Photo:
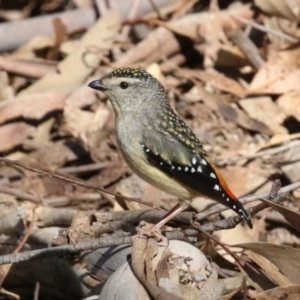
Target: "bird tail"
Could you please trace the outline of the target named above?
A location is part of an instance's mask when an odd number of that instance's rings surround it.
[[[226,194],[226,197],[222,198],[222,199],[221,203],[225,204],[228,207],[235,211],[247,224],[252,230],[253,226],[251,219],[251,216],[246,210],[233,193],[229,188],[225,180],[221,174],[217,171],[215,167],[212,169],[214,169],[216,173],[222,188]],[[224,201],[224,198],[226,198],[226,201]]]
[[[240,202],[236,199],[236,203],[237,209],[236,211],[239,215],[247,224],[250,229],[254,228],[253,227],[252,221],[251,220],[251,216],[246,210]]]

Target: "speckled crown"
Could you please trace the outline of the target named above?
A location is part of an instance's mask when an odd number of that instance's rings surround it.
[[[110,78],[114,77],[125,78],[134,78],[141,79],[147,81],[151,80],[152,81],[157,81],[153,76],[144,70],[140,69],[130,68],[120,68],[113,71],[105,77]]]

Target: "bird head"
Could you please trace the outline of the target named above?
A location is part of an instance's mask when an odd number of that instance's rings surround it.
[[[88,86],[96,90],[102,91],[110,100],[117,115],[123,112],[134,112],[139,110],[143,107],[144,110],[149,105],[154,105],[159,102],[166,101],[166,93],[161,83],[150,74],[144,70],[131,68],[121,68],[115,70],[102,78],[103,79],[91,81]]]

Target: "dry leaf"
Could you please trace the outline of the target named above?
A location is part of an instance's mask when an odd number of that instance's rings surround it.
[[[300,286],[296,286],[292,285],[294,286],[280,287],[279,287],[256,294],[252,293],[251,297],[255,299],[268,300],[283,300],[281,299],[288,300],[296,300],[300,299]]]
[[[160,61],[163,55],[167,57],[183,50],[175,35],[164,27],[160,27],[148,34],[148,36],[139,43],[124,54],[119,60],[114,63],[114,67],[123,67],[131,65],[140,61],[147,62],[156,62]],[[194,41],[198,41],[203,39],[201,28],[207,24],[212,25],[211,22],[217,19],[222,26],[226,26],[229,22],[231,25],[232,19],[231,14],[235,14],[247,18],[251,18],[253,12],[245,6],[240,7],[235,7],[231,9],[218,12],[213,15],[209,13],[205,12],[191,14],[181,18],[170,21],[171,26],[180,27],[180,31],[189,32],[189,36],[192,36]]]
[[[300,218],[300,214],[295,211],[289,209],[283,206],[279,205],[267,200],[268,199],[259,199],[274,209],[282,214],[288,223],[289,223],[296,229],[300,232],[300,224],[299,222]]]
[[[286,116],[278,107],[272,100],[270,97],[258,97],[254,98],[248,98],[240,100],[239,103],[242,107],[247,113],[250,117],[260,121],[266,125],[270,128],[272,128],[272,131],[276,134],[284,134],[289,133],[287,129],[281,125],[286,117]]]
[[[284,287],[284,286],[293,285],[293,284],[289,279],[279,272],[279,270],[268,260],[264,257],[254,252],[250,251],[248,253],[249,258],[257,264],[269,277],[271,279],[277,284]]]
[[[285,18],[292,21],[298,21],[300,20],[299,15],[299,6],[300,6],[299,2],[295,1],[281,0],[254,0],[255,4],[262,10],[268,14],[272,16],[276,16],[280,17]]]
[[[263,185],[268,179],[260,174],[259,173],[259,168],[253,168],[237,166],[231,166],[233,167],[228,167],[221,172],[229,184],[231,190],[239,197],[247,194],[251,191],[255,190]],[[264,190],[268,188],[264,186]]]
[[[50,118],[48,119],[37,126],[36,130],[32,136],[32,141],[35,143],[40,144],[45,143],[50,141],[50,133],[54,123],[55,123],[55,118]]]
[[[286,115],[291,116],[292,116],[298,120],[299,122],[300,120],[300,93],[298,92],[293,92],[291,93],[287,93],[279,97],[277,100],[278,107],[283,111],[284,111]]]
[[[245,155],[250,155],[258,152],[264,149],[270,148],[270,147],[274,146],[279,145],[288,141],[289,141],[300,138],[300,133],[296,133],[294,134],[282,134],[273,136],[266,144],[264,141],[264,143],[254,148],[255,149],[247,150],[245,153],[243,152]]]
[[[9,86],[9,79],[7,73],[8,72],[2,71],[0,69],[0,108],[1,106],[1,101],[6,100],[13,98],[13,90],[11,86]]]
[[[300,81],[300,62],[299,64],[300,49],[298,46],[297,48],[290,50],[278,52],[270,52],[267,62],[261,67],[254,77],[251,83],[248,88],[248,94],[282,94],[290,92],[298,92],[300,89],[300,85],[298,84]]]
[[[31,94],[31,95],[18,96],[9,101],[7,101],[1,105],[0,102],[0,124],[5,122],[11,119],[22,117],[30,119],[40,119],[49,112],[62,109],[64,105],[65,99],[64,95],[61,94],[48,92],[44,91],[45,92]]]
[[[262,134],[273,135],[273,131],[267,126],[263,123],[258,120],[251,118],[243,111],[237,107],[234,107],[229,105],[223,104],[219,104],[219,113],[226,118],[232,122],[233,122],[246,129],[262,133]]]
[[[300,254],[300,250],[287,246],[282,245],[278,245],[267,243],[246,243],[244,244],[238,244],[233,246],[242,248],[246,250],[251,250],[256,253],[257,253],[266,258],[276,266],[282,274],[283,274],[289,279],[296,284],[300,284],[300,259],[299,261]]]
[[[89,111],[85,111],[78,108],[72,108],[66,107],[64,111],[64,119],[65,123],[62,128],[62,131],[66,132],[71,135],[78,139],[79,137],[86,145],[87,143],[87,139],[85,134],[88,129],[89,126],[93,117],[94,117],[94,113]]]
[[[76,160],[86,153],[78,144],[71,140],[65,139],[67,140],[62,140],[55,142],[51,142],[35,151],[32,152],[25,157],[24,157],[23,161],[26,161],[27,164],[35,165],[43,169],[48,168],[52,169],[54,172],[59,167],[70,161]],[[51,149],[51,151],[48,150]]]
[[[101,16],[97,22],[88,30],[80,40],[80,44],[75,51],[70,54],[62,61],[58,65],[59,74],[50,74],[42,78],[31,85],[27,89],[22,91],[21,95],[27,95],[35,93],[41,93],[46,91],[55,93],[65,96],[81,85],[90,73],[97,67],[103,56],[104,51],[101,49],[108,49],[112,44],[117,35],[121,22],[121,14],[117,11],[108,11],[105,15]]]
[[[32,126],[23,122],[15,122],[13,123],[7,124],[0,127],[0,152],[8,151],[14,147],[19,145],[23,143],[25,139],[29,137],[36,129]]]
[[[286,152],[283,158],[283,162],[281,166],[281,168],[286,177],[292,182],[296,182],[296,181],[300,180],[299,167],[300,169],[300,146],[295,145],[297,146],[293,147]]]
[[[39,119],[49,112],[55,110],[63,108],[66,96],[72,92],[83,83],[91,72],[97,67],[103,56],[105,51],[100,49],[107,49],[111,46],[117,35],[121,24],[121,14],[117,11],[110,11],[100,18],[84,35],[81,39],[77,49],[65,58],[58,66],[59,74],[50,74],[43,77],[25,89],[16,97],[14,101],[7,103],[0,108],[0,124],[10,119],[22,116],[26,118]],[[99,31],[102,34],[99,36]]]
[[[244,96],[245,92],[244,88],[236,81],[214,70],[205,71],[185,69],[184,72],[189,76],[191,76],[210,85],[214,88],[223,91],[230,93],[239,97]]]

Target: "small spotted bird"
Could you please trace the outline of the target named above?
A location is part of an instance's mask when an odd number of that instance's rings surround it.
[[[154,186],[181,199],[179,204],[169,212],[165,218],[155,226],[160,227],[177,214],[187,208],[190,201],[197,196],[205,196],[225,205],[236,212],[247,222],[248,226],[252,228],[251,217],[228,187],[224,179],[213,163],[200,142],[192,131],[174,111],[169,103],[165,89],[158,80],[144,70],[129,68],[122,68],[115,70],[101,79],[93,81],[88,86],[106,94],[111,102],[116,116],[116,129],[118,145],[121,153],[130,168],[143,179]]]

